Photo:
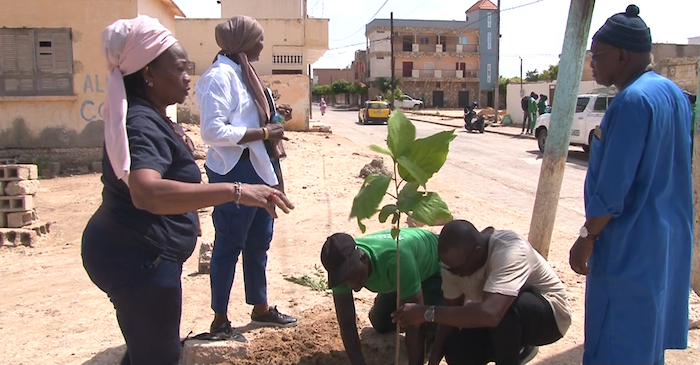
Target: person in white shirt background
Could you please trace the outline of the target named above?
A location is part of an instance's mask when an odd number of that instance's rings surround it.
[[[271,116],[275,116],[274,100],[264,87],[251,63],[257,61],[263,48],[263,28],[255,19],[247,16],[236,16],[216,26],[215,32],[216,40],[221,50],[213,63],[196,84],[196,93],[200,111],[201,135],[204,142],[210,146],[206,158],[205,169],[210,182],[240,182],[273,186],[284,192],[284,187],[279,159],[281,152],[281,140],[285,139],[283,124],[271,122]],[[232,327],[227,315],[229,299],[238,258],[242,253],[246,303],[254,306],[250,318],[255,324],[265,326],[287,327],[296,325],[296,318],[282,313],[268,304],[266,274],[267,254],[273,234],[273,218],[265,209],[228,203],[215,207],[212,216],[215,232],[210,278],[212,295],[211,306],[215,314],[210,330],[211,334],[247,343],[243,335]]]

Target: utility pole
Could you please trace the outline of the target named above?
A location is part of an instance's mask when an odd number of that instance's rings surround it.
[[[311,64],[308,65],[309,85],[310,89],[309,90],[309,120],[313,119],[313,111],[312,113],[313,105],[313,81]]]
[[[390,19],[390,29],[391,37],[390,35],[391,49],[391,88],[390,103],[392,109],[394,107],[395,91],[395,63],[394,40],[394,23],[393,12],[391,12]]]
[[[696,113],[694,121],[695,125],[694,129],[693,140],[698,140],[698,143],[693,142],[692,174],[693,178],[694,209],[695,213],[692,266],[691,287],[695,292],[696,294],[700,295],[700,223],[697,218],[700,217],[700,202],[698,198],[700,195],[700,153],[700,114]],[[696,95],[700,97],[700,84]],[[700,76],[700,61],[699,63],[699,78]]]
[[[523,81],[523,60],[521,56],[519,56],[520,60],[520,96],[521,98],[524,96]]]
[[[495,70],[496,80],[494,90],[495,90],[494,97],[494,108],[495,112],[494,119],[494,123],[498,123],[499,119],[499,106],[500,84],[500,76],[499,72],[500,54],[500,17],[501,9],[500,0],[497,0],[497,14],[496,18],[497,24],[496,49],[497,53],[496,58]]]
[[[543,157],[528,239],[531,244],[543,257],[547,258],[553,230],[569,147],[570,135],[582,73],[595,0],[571,0],[563,47],[558,80],[554,98],[559,101],[553,107],[549,133]]]

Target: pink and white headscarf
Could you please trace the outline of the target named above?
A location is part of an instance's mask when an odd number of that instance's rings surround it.
[[[108,157],[113,168],[117,178],[123,180],[127,185],[131,162],[126,128],[127,98],[123,77],[134,73],[142,69],[177,42],[170,31],[166,28],[156,19],[146,16],[139,16],[133,19],[124,19],[118,20],[106,28],[102,33],[101,48],[105,58],[109,72],[107,82],[104,120],[105,144]]]

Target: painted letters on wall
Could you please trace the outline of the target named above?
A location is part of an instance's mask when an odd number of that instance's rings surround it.
[[[83,101],[80,108],[80,115],[85,122],[90,122],[99,120],[103,120],[104,104],[103,100],[106,86],[106,77],[98,74],[93,75],[87,74],[83,84],[83,92],[86,96],[86,100]]]

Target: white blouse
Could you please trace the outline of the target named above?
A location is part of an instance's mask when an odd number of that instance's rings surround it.
[[[257,174],[266,184],[273,186],[279,183],[263,141],[259,140],[238,144],[245,134],[248,128],[260,128],[259,115],[254,101],[243,80],[241,67],[227,57],[219,55],[216,62],[210,66],[200,78],[195,87],[195,92],[200,110],[200,123],[202,140],[210,146],[206,158],[206,166],[214,172],[220,175],[225,175],[231,171],[239,161],[244,149],[248,147],[252,165]]]

